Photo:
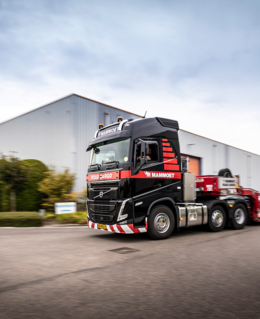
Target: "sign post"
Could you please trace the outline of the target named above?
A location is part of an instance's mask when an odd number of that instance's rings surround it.
[[[55,214],[60,214],[73,213],[77,212],[77,203],[75,202],[59,202],[55,203]]]

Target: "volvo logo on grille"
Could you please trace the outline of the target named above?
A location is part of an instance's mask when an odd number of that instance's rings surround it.
[[[99,198],[100,196],[102,199],[103,195],[103,193],[102,190],[99,194]]]

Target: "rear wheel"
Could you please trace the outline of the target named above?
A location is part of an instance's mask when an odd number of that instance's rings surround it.
[[[208,222],[208,226],[209,230],[213,232],[217,232],[222,231],[225,226],[226,222],[226,214],[223,208],[222,207],[217,205],[217,206],[212,207],[210,210],[208,218],[209,218]]]
[[[153,208],[149,216],[148,221],[148,232],[149,236],[153,239],[165,239],[169,237],[172,233],[174,229],[175,223],[175,219],[173,213],[169,207],[162,205],[158,205]]]
[[[241,204],[239,204],[234,207],[234,214],[232,220],[232,225],[234,229],[243,229],[247,222],[247,214],[245,206]]]

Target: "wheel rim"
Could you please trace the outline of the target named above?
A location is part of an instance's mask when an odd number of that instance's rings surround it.
[[[240,225],[244,223],[245,219],[245,214],[243,210],[244,209],[239,208],[238,209],[237,208],[235,212],[234,216],[235,214],[235,219],[238,225],[239,223]]]
[[[169,229],[170,225],[170,220],[167,214],[166,214],[162,212],[158,214],[157,214],[154,220],[154,226],[156,231],[160,233],[164,233]]]
[[[223,213],[219,210],[217,210],[213,212],[212,217],[212,222],[215,227],[221,227],[223,223],[224,219]]]

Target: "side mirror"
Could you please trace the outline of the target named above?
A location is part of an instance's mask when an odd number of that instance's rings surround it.
[[[136,145],[137,148],[137,145],[140,145],[140,152],[141,150],[140,159],[140,167],[139,165],[137,169],[136,166],[136,158],[135,158],[134,163],[134,167],[135,167],[132,172],[132,175],[134,175],[138,174],[141,169],[147,162],[147,157],[146,159],[148,144],[146,142],[140,139]],[[136,157],[136,148],[135,150],[135,155]]]
[[[145,157],[141,159],[140,163],[140,167],[141,167],[147,163],[147,158]]]

